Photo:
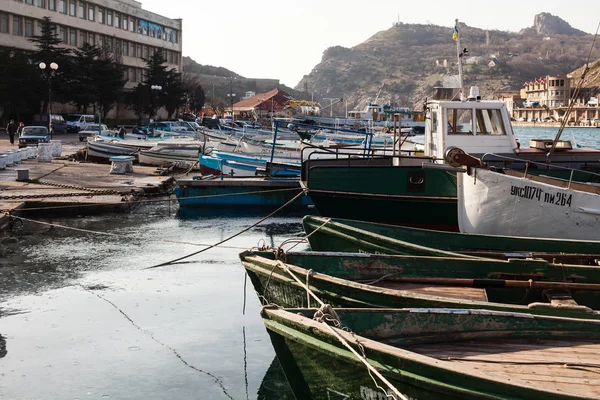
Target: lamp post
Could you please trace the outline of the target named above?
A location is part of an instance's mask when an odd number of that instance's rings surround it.
[[[158,101],[159,91],[163,90],[162,89],[162,86],[158,85],[151,85],[151,89],[157,95],[153,96],[156,100],[155,111],[155,115],[157,118],[158,108]]]
[[[48,132],[52,135],[52,110],[51,106],[52,102],[51,95],[51,80],[53,76],[58,68],[58,64],[52,61],[49,65],[49,70],[46,70],[47,66],[44,62],[40,62],[38,66],[46,76],[48,81]]]
[[[230,91],[227,95],[230,99],[230,103],[232,120],[234,120],[234,112],[233,107],[234,99],[236,95],[237,94],[233,93],[232,83],[234,78],[230,78]]]
[[[258,104],[259,112],[259,118],[260,128],[262,128],[262,111],[263,103],[265,99],[263,98],[258,98],[258,99],[260,103]]]
[[[234,99],[236,95],[235,93],[228,93],[227,95],[230,99],[230,104],[231,110],[232,120],[234,120],[234,116],[233,105]]]

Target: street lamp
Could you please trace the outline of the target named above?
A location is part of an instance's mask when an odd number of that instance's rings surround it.
[[[234,120],[234,116],[233,105],[234,99],[236,95],[235,93],[228,93],[227,96],[228,97],[230,98],[230,104],[231,110],[232,120]]]
[[[151,85],[151,89],[157,95],[153,96],[156,100],[155,109],[155,115],[156,119],[158,117],[157,112],[158,114],[158,101],[159,91],[163,90],[162,89],[162,86],[158,85]]]
[[[38,66],[46,76],[48,81],[48,125],[49,133],[52,134],[52,111],[51,107],[52,102],[51,95],[51,80],[55,73],[58,68],[58,64],[54,62],[50,63],[48,71],[46,70],[47,66],[44,62],[40,62]]]
[[[262,129],[262,113],[263,103],[265,99],[263,98],[258,98],[258,99],[260,103],[258,104],[259,112],[259,120],[260,126]]]

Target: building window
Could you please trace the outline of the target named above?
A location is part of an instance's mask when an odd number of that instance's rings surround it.
[[[45,0],[35,0],[34,4],[38,7],[41,8],[46,8]]]
[[[59,38],[64,42],[62,43],[68,43],[67,40],[68,40],[67,35],[67,30],[65,26],[60,26],[59,34]]]
[[[82,47],[84,43],[87,43],[86,32],[84,31],[80,31],[79,38],[79,46]]]
[[[25,0],[25,3],[31,5],[33,5],[33,0]]]
[[[69,0],[69,15],[72,16],[76,16],[76,4],[75,0]]]
[[[137,82],[136,69],[134,68],[129,68],[130,72],[130,78],[131,82]]]
[[[95,46],[96,45],[95,34],[90,32],[88,35],[88,43],[93,46]]]
[[[129,46],[127,41],[123,40],[122,43],[121,51],[122,50],[121,54],[124,56],[129,56]]]
[[[114,53],[118,55],[119,54],[123,54],[121,53],[122,49],[122,43],[120,39],[115,39],[114,49]]]
[[[9,27],[8,18],[8,14],[6,13],[0,13],[0,33],[9,33]]]
[[[72,28],[70,28],[69,31],[69,44],[73,46],[77,46],[77,30]]]
[[[123,77],[125,81],[129,80],[129,69],[127,68],[125,68],[123,72]]]
[[[98,17],[97,22],[104,24],[105,22],[105,12],[104,8],[98,7]]]
[[[106,36],[105,39],[105,46],[108,51],[113,52],[114,48],[113,43],[113,38],[108,36]]]
[[[129,29],[131,32],[135,32],[135,21],[133,17],[130,17],[129,20]]]
[[[85,19],[86,14],[85,11],[85,2],[81,1],[79,1],[78,6],[78,12],[77,16],[82,19]]]
[[[13,15],[13,19],[12,17],[13,23],[13,35],[17,35],[21,36],[23,35],[22,18],[19,16]]]
[[[47,8],[52,11],[56,11],[56,0],[48,0],[49,7]]]
[[[149,51],[148,46],[143,46],[143,58],[145,59],[149,59]]]
[[[95,6],[92,4],[88,4],[88,20],[93,21],[95,21]]]
[[[128,30],[128,23],[129,19],[127,15],[122,15],[122,19],[121,28],[124,30]]]
[[[106,24],[110,26],[113,26],[113,12],[109,10],[109,11],[106,12]]]
[[[115,12],[115,17],[114,15],[115,20],[114,22],[114,26],[118,28],[121,28],[121,19],[120,14],[121,13]]]
[[[142,58],[142,46],[141,44],[137,44],[136,47],[136,57],[138,58]]]
[[[101,49],[102,48],[104,47],[104,35],[101,35],[101,33],[98,37],[98,45]]]
[[[174,30],[173,32],[174,36],[174,42],[177,43],[178,43],[178,32]]]
[[[173,52],[171,51],[167,51],[167,57],[168,63],[173,63]]]
[[[32,19],[26,18],[25,17],[24,24],[24,30],[25,36],[30,37],[34,36],[34,23]]]
[[[66,14],[67,12],[67,5],[66,0],[59,0],[59,7],[58,12]]]

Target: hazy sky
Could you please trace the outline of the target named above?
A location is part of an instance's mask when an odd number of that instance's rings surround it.
[[[189,56],[200,64],[224,67],[247,78],[274,78],[289,86],[293,87],[320,62],[324,50],[331,46],[352,47],[364,41],[379,31],[389,29],[396,20],[407,23],[428,23],[452,27],[456,18],[470,26],[511,31],[516,31],[533,25],[534,14],[545,12],[560,16],[574,27],[589,33],[594,33],[600,21],[600,0],[567,1],[563,0],[505,0],[501,1],[449,0],[402,1],[382,0],[359,1],[353,0],[253,0],[206,1],[190,0],[141,0],[144,9],[172,18],[183,18],[183,56]]]

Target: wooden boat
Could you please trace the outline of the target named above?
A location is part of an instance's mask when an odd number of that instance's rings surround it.
[[[524,257],[542,258],[552,261],[576,264],[597,265],[596,260],[600,260],[600,241],[585,241],[485,235],[437,231],[342,219],[332,219],[315,216],[304,216],[302,223],[312,249],[320,251],[333,251],[396,254],[431,255],[445,256],[443,252],[452,252],[454,257],[460,256],[459,254],[491,258]]]
[[[257,293],[267,302],[289,307],[309,307],[316,302],[308,303],[305,284],[323,301],[337,307],[391,307],[398,308],[413,307],[474,308],[511,312],[526,312],[534,314],[593,319],[600,319],[600,313],[591,309],[600,309],[600,269],[593,267],[551,264],[544,261],[528,260],[513,260],[509,261],[437,257],[368,255],[325,252],[302,252],[286,253],[284,262],[277,260],[272,252],[243,252],[240,257]]]
[[[465,154],[461,156],[470,158],[468,173],[458,174],[458,219],[461,232],[495,235],[510,235],[526,237],[540,237],[600,241],[600,187],[594,185],[578,183],[571,180],[561,180],[545,176],[538,176],[507,169],[500,171],[491,171],[483,161]]]
[[[314,319],[321,316],[313,309],[283,309],[264,307],[261,314],[278,358],[297,398],[308,399],[354,398],[373,399],[536,399],[596,399],[600,397],[600,381],[597,376],[600,365],[600,321],[538,316],[530,314],[496,312],[487,310],[427,309],[335,309],[335,314],[327,312],[324,318],[345,329],[336,328]],[[389,382],[389,386],[371,377],[361,357]]]

